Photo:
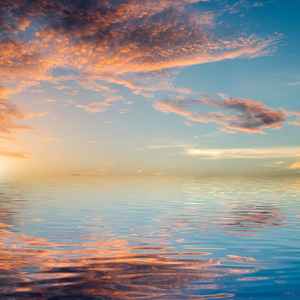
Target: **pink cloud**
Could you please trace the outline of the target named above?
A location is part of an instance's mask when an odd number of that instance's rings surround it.
[[[105,92],[116,92],[109,87],[98,82],[99,79],[111,83],[119,84],[135,91],[147,90],[147,87],[138,84],[127,78],[129,73],[144,73],[171,68],[244,57],[255,57],[272,53],[280,36],[263,38],[253,35],[224,33],[224,29],[231,26],[222,19],[226,6],[220,3],[216,11],[211,11],[200,3],[205,1],[162,0],[128,1],[85,1],[85,6],[76,1],[34,1],[12,0],[9,5],[0,4],[0,10],[3,16],[3,21],[0,25],[0,79],[7,90],[6,94],[19,92],[42,81],[59,82],[52,75],[53,70],[59,68],[76,71],[79,84],[85,88]],[[191,5],[199,1],[197,8]],[[88,78],[83,74],[95,74]],[[182,90],[185,94],[189,90]]]
[[[262,129],[264,128],[277,129],[281,128],[283,123],[289,123],[286,118],[293,115],[298,116],[299,112],[288,111],[281,109],[274,109],[266,107],[263,103],[250,100],[231,97],[226,95],[220,94],[223,99],[221,100],[217,100],[209,98],[191,99],[182,98],[175,100],[168,100],[156,101],[153,105],[154,108],[160,111],[167,113],[171,112],[182,116],[192,121],[205,123],[209,122],[213,122],[218,124],[222,124],[225,128],[221,128],[220,130],[230,133],[235,133],[234,130],[243,131],[250,133],[258,133],[265,134]],[[209,107],[212,109],[216,109],[219,111],[210,111],[204,107]]]

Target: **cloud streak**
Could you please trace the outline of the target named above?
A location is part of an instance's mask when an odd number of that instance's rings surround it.
[[[174,113],[185,117],[190,121],[206,123],[209,122],[213,122],[225,126],[219,130],[229,133],[236,133],[234,130],[247,132],[250,133],[257,133],[266,134],[263,131],[264,128],[277,129],[281,128],[284,123],[294,124],[299,126],[299,122],[289,122],[286,117],[295,116],[300,117],[300,112],[289,111],[282,109],[275,109],[269,108],[260,102],[232,97],[220,93],[222,100],[218,100],[207,97],[208,98],[192,99],[182,98],[174,100],[166,100],[156,101],[153,105],[154,109],[167,113]]]
[[[79,176],[94,175],[107,175],[107,170],[100,170],[96,171],[86,171],[82,173],[76,173],[70,175],[72,176]]]
[[[159,150],[164,149],[182,149],[182,151],[176,153],[180,155],[198,157],[202,159],[212,160],[225,159],[264,159],[287,158],[295,158],[300,157],[300,147],[267,147],[245,148],[197,148],[193,145],[187,144],[177,144],[175,145],[153,145],[146,147],[149,149],[155,149]],[[290,169],[295,168],[299,166],[299,162],[297,162],[292,165],[286,168]],[[284,161],[278,161],[273,164],[279,165],[284,163]]]
[[[14,158],[28,158],[31,154],[32,153],[20,151],[14,151],[3,148],[0,148],[0,156],[2,156]]]
[[[86,111],[91,113],[102,112],[106,111],[109,108],[107,107],[113,106],[107,102],[102,102],[92,101],[87,105],[79,105],[81,104],[76,105],[76,107],[84,109]]]
[[[300,147],[286,147],[270,148],[264,147],[266,148],[248,148],[226,149],[211,149],[189,148],[185,149],[182,154],[184,155],[198,157],[204,159],[215,159],[213,160],[222,159],[267,159],[289,157],[300,157]]]
[[[53,141],[60,141],[58,139],[46,137],[42,135],[39,135],[39,139],[40,138],[43,140],[52,142]]]

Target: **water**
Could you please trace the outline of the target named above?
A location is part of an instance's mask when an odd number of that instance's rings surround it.
[[[52,180],[26,180],[0,184],[0,299],[273,299],[299,298],[300,236],[300,178],[212,178],[196,178],[112,179],[74,177]]]

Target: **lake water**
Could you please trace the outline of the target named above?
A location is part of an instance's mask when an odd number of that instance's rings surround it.
[[[273,299],[300,298],[300,178],[291,177],[279,178],[252,177],[248,178],[165,178],[161,176],[153,178],[121,178],[109,179],[86,177],[77,177],[7,182],[0,184],[0,299]]]

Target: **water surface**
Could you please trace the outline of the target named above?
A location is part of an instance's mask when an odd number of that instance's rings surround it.
[[[291,177],[281,178],[254,177],[250,178],[193,178],[115,179],[73,177],[49,180],[24,180],[0,184],[0,265],[0,299],[283,299],[300,297],[299,277],[300,257],[299,253],[300,239],[300,178]]]

